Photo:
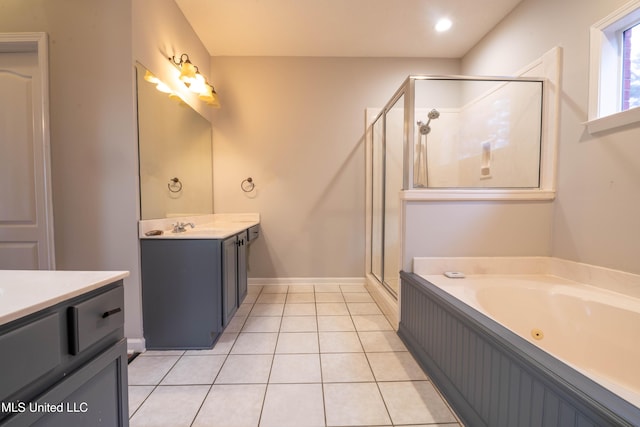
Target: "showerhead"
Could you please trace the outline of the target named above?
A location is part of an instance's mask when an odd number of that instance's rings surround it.
[[[431,132],[431,128],[429,125],[432,119],[433,120],[439,118],[440,114],[438,110],[434,109],[433,109],[428,113],[427,118],[428,116],[428,120],[425,124],[421,121],[417,122],[417,124],[419,127],[419,131],[421,135],[426,135]]]
[[[428,119],[431,120],[439,118],[440,114],[439,110],[433,109],[428,113]]]

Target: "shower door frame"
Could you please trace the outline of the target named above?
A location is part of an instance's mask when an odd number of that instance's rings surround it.
[[[403,157],[402,186],[395,195],[400,201],[400,193],[409,188],[413,173],[412,168],[408,167],[413,156],[406,157],[410,147],[408,133],[411,129],[410,123],[413,119],[414,113],[410,107],[414,101],[413,89],[415,88],[413,76],[409,76],[398,89],[383,108],[367,126],[367,142],[370,147],[367,153],[367,168],[372,168],[367,172],[368,180],[368,187],[366,192],[368,196],[367,207],[368,212],[366,217],[369,236],[366,243],[367,247],[366,254],[366,276],[378,283],[397,301],[399,297],[399,287],[396,291],[386,282],[385,277],[389,277],[385,272],[385,240],[387,224],[385,210],[388,194],[386,190],[387,177],[386,156],[387,145],[386,140],[387,125],[386,116],[396,104],[400,98],[404,97],[403,108],[404,117],[403,122],[403,139],[402,143]],[[382,145],[381,150],[383,157],[382,162],[381,203],[382,209],[381,216],[382,220],[380,244],[381,248],[380,255],[380,263],[381,277],[377,277],[373,270],[373,237],[374,233],[373,210],[374,191],[373,178],[373,169],[374,137],[373,126],[382,119]],[[396,265],[401,266],[402,256],[402,207],[400,203],[398,215],[398,223],[394,225],[398,228],[398,253],[393,255],[398,259]],[[399,268],[394,277],[399,278]]]
[[[388,195],[386,191],[386,156],[383,160],[382,177],[382,199],[381,276],[381,280],[373,272],[373,196],[373,131],[370,130],[378,120],[383,120],[383,155],[386,155],[386,115],[401,97],[404,96],[403,153],[403,184],[397,196],[399,199],[403,197],[402,193],[440,194],[445,193],[455,194],[457,192],[474,193],[478,195],[477,199],[493,199],[493,194],[502,193],[508,195],[522,191],[507,189],[489,190],[492,195],[482,195],[484,188],[477,188],[469,190],[418,188],[413,186],[413,177],[414,151],[411,143],[415,137],[415,84],[416,80],[463,80],[504,82],[517,81],[542,82],[542,121],[552,108],[545,106],[545,86],[548,79],[537,77],[525,77],[523,72],[519,77],[495,76],[433,75],[409,75],[382,109],[371,122],[366,124],[367,132],[366,139],[371,148],[366,154],[366,163],[368,182],[366,192],[368,198],[367,205],[367,225],[369,235],[366,241],[366,277],[381,285],[395,300],[400,300],[400,290],[395,291],[385,282],[385,277],[389,277],[384,268],[385,255],[385,228],[389,225],[385,220],[384,209]],[[540,197],[544,199],[553,198],[555,187],[554,159],[550,161],[550,156],[546,153],[549,149],[541,133],[541,151],[539,177],[539,186],[529,190],[531,198]],[[398,221],[399,245],[397,253],[398,265],[402,270],[404,263],[404,202],[399,204]],[[396,275],[399,279],[399,270]]]

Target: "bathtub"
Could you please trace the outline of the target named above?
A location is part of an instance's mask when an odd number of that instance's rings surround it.
[[[640,298],[545,273],[544,268],[532,274],[471,274],[462,279],[450,279],[441,274],[416,274],[402,272],[400,325],[398,333],[469,425],[507,426],[522,425],[640,425]]]

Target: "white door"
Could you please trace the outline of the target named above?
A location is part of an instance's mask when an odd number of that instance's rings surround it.
[[[47,39],[45,33],[27,33],[23,34],[0,34],[0,269],[54,269],[53,220],[50,191],[47,76]]]

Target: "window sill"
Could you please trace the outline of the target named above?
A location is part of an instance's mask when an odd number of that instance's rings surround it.
[[[589,134],[594,134],[607,131],[611,131],[624,126],[636,123],[640,124],[640,107],[639,107],[598,118],[590,120],[584,123],[587,127]]]

